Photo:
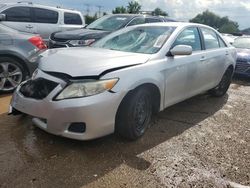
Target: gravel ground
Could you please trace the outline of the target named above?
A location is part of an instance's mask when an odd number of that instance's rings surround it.
[[[152,126],[143,138],[135,142],[128,142],[113,135],[93,141],[83,142],[66,139],[51,135],[33,126],[30,117],[0,115],[0,187],[151,187],[223,187],[250,187],[250,81],[236,81],[231,87],[227,95],[222,98],[214,98],[204,94],[188,100],[169,108],[155,116],[152,122]],[[2,108],[3,101],[9,101],[8,97],[0,101],[0,107]]]

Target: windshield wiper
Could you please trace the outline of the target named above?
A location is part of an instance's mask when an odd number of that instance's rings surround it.
[[[97,30],[102,30],[104,29],[96,28],[88,28],[86,29]]]

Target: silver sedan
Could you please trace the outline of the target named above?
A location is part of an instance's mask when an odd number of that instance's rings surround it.
[[[110,134],[115,132],[126,138],[134,140],[142,136],[149,126],[152,114],[161,111],[174,104],[206,91],[217,97],[223,96],[228,90],[234,70],[236,58],[236,50],[226,42],[216,30],[203,25],[188,23],[155,23],[129,27],[108,35],[90,47],[69,49],[56,49],[45,52],[39,60],[39,68],[34,74],[31,80],[25,81],[18,87],[13,96],[10,107],[10,113],[15,114],[24,113],[32,116],[34,124],[49,133],[79,140],[89,140]]]

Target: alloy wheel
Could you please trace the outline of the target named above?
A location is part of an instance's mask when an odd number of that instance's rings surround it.
[[[23,78],[23,74],[21,68],[15,64],[10,62],[1,62],[0,65],[0,91],[10,91],[14,89],[22,82]]]

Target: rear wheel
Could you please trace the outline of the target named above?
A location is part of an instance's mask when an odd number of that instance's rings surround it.
[[[0,57],[0,93],[5,93],[13,91],[25,78],[25,72],[23,67],[19,62],[12,58],[6,57]]]
[[[231,83],[233,72],[234,71],[230,68],[228,68],[226,72],[224,74],[218,86],[210,90],[209,93],[213,96],[217,97],[221,97],[226,94],[227,90],[228,90]]]
[[[149,126],[150,121],[151,119],[153,108],[152,101],[152,97],[150,91],[145,88],[138,88],[127,95],[122,102],[118,110],[116,118],[116,132],[120,135],[126,138],[131,140],[135,140],[142,136],[145,132]]]

